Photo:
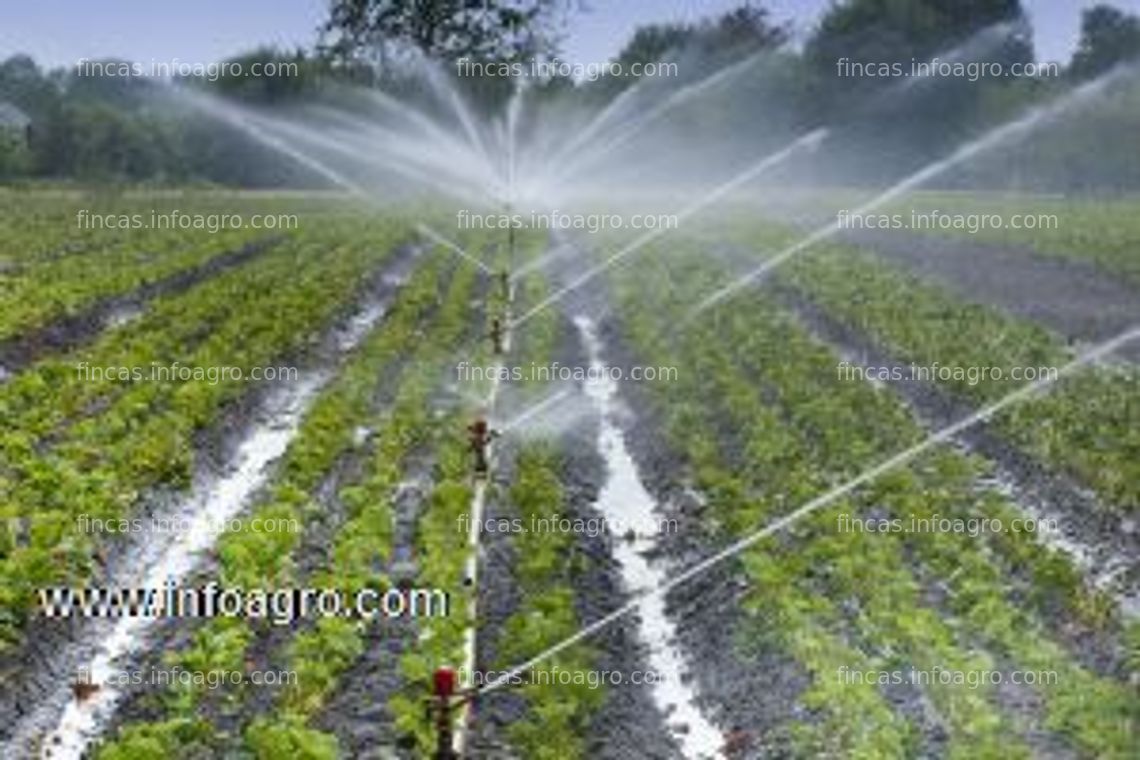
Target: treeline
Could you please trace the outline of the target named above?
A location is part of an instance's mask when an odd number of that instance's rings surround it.
[[[308,174],[269,154],[267,150],[237,131],[187,105],[167,83],[136,63],[111,59],[79,62],[74,68],[44,71],[27,55],[16,55],[0,63],[0,178],[73,179],[98,182],[215,183],[248,186],[287,186],[312,181]],[[323,80],[352,78],[353,73],[302,52],[283,54],[273,50],[258,50],[229,61],[236,67],[221,67],[226,71],[249,70],[254,63],[276,65],[272,74],[256,76],[215,76],[211,73],[174,77],[174,85],[203,87],[234,98],[268,104],[287,101],[318,90]]]
[[[813,128],[827,128],[830,136],[806,173],[802,159],[786,178],[792,183],[805,174],[832,183],[890,182],[911,173],[1016,117],[1051,102],[1121,66],[1125,69],[1101,92],[1066,117],[1050,121],[938,180],[942,185],[1061,192],[1122,192],[1140,188],[1140,18],[1103,4],[1082,11],[1079,42],[1069,61],[1039,61],[1033,48],[1031,22],[1019,0],[848,0],[836,3],[800,43],[792,45],[793,30],[773,25],[764,9],[751,5],[702,23],[657,25],[638,30],[617,60],[627,63],[681,57],[717,70],[730,60],[756,56],[758,60],[719,97],[703,93],[701,113],[677,113],[673,119],[691,121],[690,136],[703,136],[707,145],[727,144],[740,156],[739,135],[776,147]],[[914,76],[932,61],[937,62],[932,76]],[[610,82],[606,98],[629,82]]]
[[[796,40],[792,29],[774,23],[764,8],[753,3],[699,23],[651,25],[638,29],[615,60],[628,72],[634,63],[678,62],[687,76],[651,86],[677,89],[739,62],[753,62],[725,96],[702,98],[699,109],[676,114],[676,128],[731,150],[740,139],[774,143],[815,126],[833,127],[834,148],[827,158],[833,176],[891,177],[911,163],[929,159],[1037,104],[1140,56],[1140,19],[1105,4],[1083,10],[1079,45],[1071,60],[1042,76],[1018,76],[1012,72],[1035,61],[1031,29],[1020,0],[847,0],[835,4],[806,36]],[[84,61],[69,69],[44,70],[27,56],[16,55],[0,63],[0,179],[37,178],[166,183],[209,182],[247,186],[294,186],[314,183],[311,174],[284,161],[236,130],[187,106],[179,91],[152,77],[107,75],[133,64],[123,61]],[[201,88],[247,104],[276,109],[331,96],[345,84],[382,87],[407,97],[416,87],[401,78],[401,63],[416,53],[453,63],[459,59],[506,62],[557,56],[558,29],[575,6],[565,0],[491,0],[477,5],[459,0],[431,0],[431,14],[413,0],[334,0],[321,42],[311,51],[255,50],[230,60],[216,72],[192,72],[175,78],[181,88]],[[1100,97],[1079,119],[1060,124],[996,156],[972,176],[960,180],[1072,190],[1140,188],[1140,100],[1134,87]],[[605,75],[595,81],[550,80],[535,88],[538,96],[596,109],[639,80]],[[911,88],[902,81],[915,64],[938,56],[943,62],[984,61],[991,68],[981,78],[941,77]],[[511,84],[502,79],[463,81],[478,106],[490,112],[501,106]]]

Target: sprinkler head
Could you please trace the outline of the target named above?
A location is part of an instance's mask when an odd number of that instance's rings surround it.
[[[455,670],[448,666],[441,666],[434,671],[433,676],[433,689],[435,696],[446,699],[452,697],[455,691],[457,681]]]

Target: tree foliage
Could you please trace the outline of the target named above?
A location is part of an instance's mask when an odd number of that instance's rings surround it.
[[[638,28],[615,60],[626,69],[636,63],[644,64],[668,60],[675,60],[683,53],[691,49],[705,55],[716,53],[720,55],[737,56],[758,50],[778,48],[788,41],[789,35],[787,28],[771,23],[767,9],[759,6],[743,5],[716,18],[694,23],[652,24]]]
[[[912,58],[921,60],[961,43],[981,30],[999,23],[1018,23],[1024,15],[1020,0],[847,0],[824,15],[807,48],[807,56],[824,67],[832,67],[836,59],[846,57],[858,60],[892,61],[907,62]]]
[[[450,62],[463,58],[485,61],[513,61],[548,53],[553,49],[552,24],[564,4],[563,0],[333,0],[326,30],[334,35],[333,49],[342,55],[378,53],[382,56],[397,48],[413,49],[432,58]]]
[[[171,96],[169,91],[148,76],[93,74],[131,63],[112,59],[91,62],[90,70],[72,69],[41,70],[28,56],[16,55],[0,63],[0,102],[11,102],[32,120],[26,140],[6,129],[0,136],[0,177],[31,176],[105,182],[110,181],[207,181],[258,186],[296,182],[306,174],[279,161],[266,161],[266,151],[235,130],[191,110]],[[279,103],[314,92],[324,80],[339,77],[344,69],[334,71],[331,63],[300,52],[289,54],[262,48],[229,60],[250,73],[255,63],[276,65],[291,64],[288,75],[267,74],[243,76],[185,77],[179,84],[207,88],[224,95],[261,104]],[[233,67],[221,67],[222,74],[238,70]]]
[[[1111,6],[1102,4],[1085,10],[1082,15],[1081,37],[1069,69],[1071,75],[1077,79],[1090,79],[1106,71],[1117,63],[1137,58],[1140,54],[1140,18],[1132,14],[1127,14]]]

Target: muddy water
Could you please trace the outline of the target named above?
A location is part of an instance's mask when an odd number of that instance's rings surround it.
[[[640,479],[637,467],[626,445],[622,431],[613,421],[618,391],[617,382],[608,376],[601,355],[602,345],[593,322],[589,318],[580,317],[575,320],[591,364],[590,378],[585,383],[586,394],[594,403],[601,416],[598,449],[607,466],[608,473],[596,505],[610,524],[632,527],[633,541],[620,538],[615,543],[615,555],[620,564],[622,579],[630,593],[659,587],[667,581],[666,568],[659,563],[649,561],[646,557],[656,544],[655,526],[660,524],[655,501]],[[676,627],[666,614],[664,596],[648,595],[639,609],[638,634],[648,646],[650,669],[658,674],[658,681],[649,687],[654,701],[661,713],[668,716],[671,733],[687,758],[719,757],[724,737],[700,710],[691,678],[687,683],[681,679],[688,670],[686,660],[676,645]]]
[[[211,548],[219,536],[219,526],[225,526],[243,510],[255,492],[267,482],[273,462],[284,454],[312,400],[331,376],[325,371],[302,372],[297,379],[280,385],[268,398],[254,423],[239,444],[232,468],[224,474],[201,482],[169,515],[171,525],[187,526],[165,540],[140,541],[124,564],[131,571],[113,581],[115,587],[173,588],[196,568],[203,552]],[[146,635],[155,618],[129,617],[110,622],[96,622],[75,646],[78,652],[66,659],[80,662],[77,677],[100,688],[84,701],[75,700],[69,683],[61,683],[16,729],[9,745],[0,749],[0,757],[25,757],[38,736],[46,735],[41,757],[78,760],[93,740],[100,736],[123,695],[122,686],[135,655],[147,646]],[[372,302],[365,305],[333,339],[339,351],[352,350],[385,313],[385,303]]]

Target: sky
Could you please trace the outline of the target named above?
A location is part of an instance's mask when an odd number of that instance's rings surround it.
[[[191,2],[157,2],[153,0],[0,0],[0,60],[16,52],[30,53],[36,60],[53,66],[70,65],[81,58],[118,57],[143,62],[153,61],[212,62],[265,43],[282,47],[311,46],[326,12],[327,0],[195,0]],[[584,0],[587,10],[571,15],[563,47],[565,60],[578,63],[600,63],[615,55],[637,26],[648,23],[695,19],[720,13],[740,4],[741,0]],[[1104,0],[1021,0],[1033,18],[1038,60],[1067,62],[1076,43],[1081,9]],[[833,0],[762,0],[778,21],[790,21],[800,35],[805,35]],[[1140,14],[1140,0],[1109,0],[1114,6]]]

